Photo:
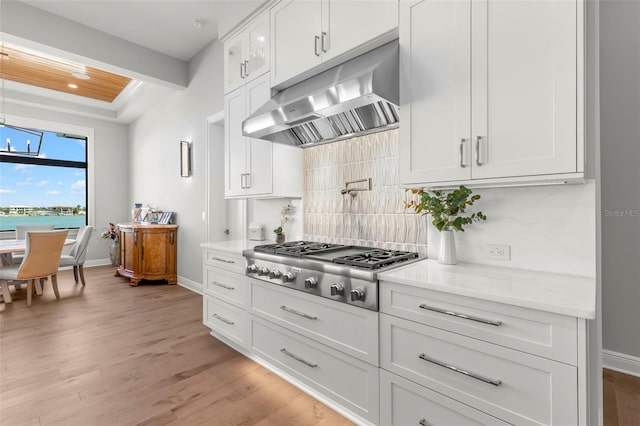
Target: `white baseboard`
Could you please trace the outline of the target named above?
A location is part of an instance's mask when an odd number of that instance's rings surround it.
[[[603,367],[609,369],[628,374],[640,377],[640,358],[630,355],[607,350],[602,350]]]
[[[198,294],[202,295],[203,293],[203,285],[200,283],[193,281],[181,276],[178,276],[178,285],[182,286]]]

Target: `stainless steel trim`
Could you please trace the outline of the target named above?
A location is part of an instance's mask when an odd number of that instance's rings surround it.
[[[287,312],[309,319],[313,320],[317,320],[317,317],[296,310],[288,307],[285,305],[283,305],[279,308]]]
[[[477,136],[476,139],[476,145],[475,149],[476,153],[476,165],[478,166],[482,166],[482,164],[480,160],[480,144],[482,137],[483,136]]]
[[[284,354],[308,366],[312,368],[316,368],[318,364],[312,363],[288,351],[284,348],[281,348],[280,351]]]
[[[427,310],[460,318],[474,321],[494,326],[499,326],[503,323],[498,320],[490,320],[482,318],[464,314],[458,313],[451,311],[423,304],[419,304],[419,308]]]
[[[230,325],[234,325],[235,323],[232,321],[227,319],[222,316],[219,315],[215,313],[213,313],[212,316],[221,321],[225,323]]]
[[[212,281],[211,284],[221,287],[228,290],[235,290],[235,287],[229,286],[222,283],[216,281]]]
[[[460,161],[459,165],[461,168],[465,168],[466,166],[464,163],[464,144],[466,141],[466,139],[465,138],[461,138],[459,146],[459,153]]]
[[[324,53],[325,53],[328,51],[326,47],[326,42],[327,34],[328,33],[323,31],[321,34],[321,48]]]
[[[215,256],[210,258],[217,261],[220,261],[226,263],[234,264],[235,262],[235,261],[222,258],[220,258]]]
[[[320,41],[320,37],[316,35],[314,37],[314,51],[315,55],[319,57],[320,55],[320,53],[318,49],[318,42]]]
[[[429,357],[426,354],[422,353],[418,355],[420,359],[440,366],[456,372],[497,387],[501,385],[502,381],[499,379],[490,379],[467,371],[454,366],[450,365]]]

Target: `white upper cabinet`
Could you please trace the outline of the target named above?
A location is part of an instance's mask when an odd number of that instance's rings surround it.
[[[496,183],[514,181],[582,177],[584,165],[584,138],[582,129],[584,106],[582,94],[583,4],[581,0],[529,0],[514,2],[500,0],[456,1],[427,0],[402,1],[400,5],[401,142],[400,146],[401,184],[421,186],[467,183]]]
[[[372,41],[394,33],[398,25],[398,0],[357,1],[345,0],[285,0],[271,8],[271,26],[272,86],[276,86],[304,73],[321,64],[346,53],[357,55],[373,47],[367,45]]]
[[[269,28],[269,16],[266,11],[241,32],[224,43],[224,50],[225,94],[251,81],[255,78],[269,71],[270,62],[269,57],[270,53],[269,42],[270,33]]]

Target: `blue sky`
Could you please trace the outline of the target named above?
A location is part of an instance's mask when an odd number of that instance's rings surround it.
[[[0,207],[19,206],[47,207],[52,206],[86,206],[86,176],[85,169],[8,163],[0,163]],[[86,161],[86,141],[72,138],[58,137],[53,132],[45,132],[40,150],[39,158],[62,159],[76,161]],[[3,150],[7,147],[7,138],[9,138],[12,149],[26,150],[26,134],[3,127],[0,130],[0,144]],[[37,137],[29,136],[31,150],[37,149]]]

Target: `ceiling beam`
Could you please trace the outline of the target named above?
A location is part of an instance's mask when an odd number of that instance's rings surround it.
[[[0,5],[0,36],[2,41],[56,56],[61,58],[110,71],[144,81],[148,81],[178,89],[188,87],[188,63],[119,38],[15,0],[1,0]]]

